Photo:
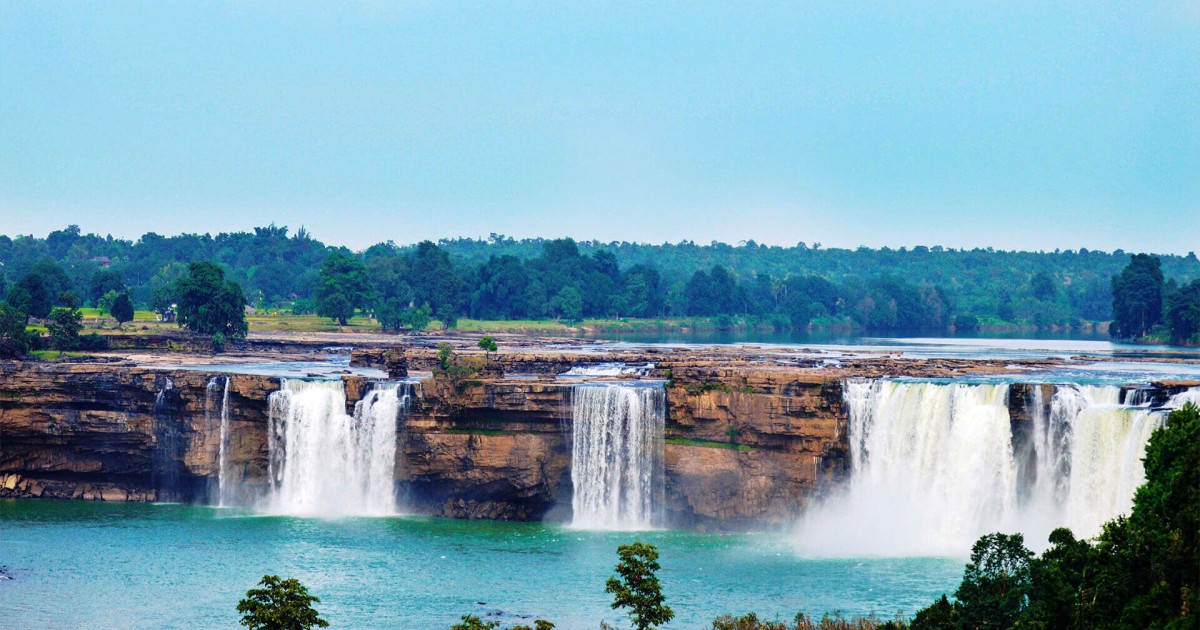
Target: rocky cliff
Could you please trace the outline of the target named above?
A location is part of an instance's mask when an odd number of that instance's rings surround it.
[[[152,369],[119,363],[32,363],[0,362],[0,495],[129,501],[168,500],[206,502],[217,482],[221,410],[228,390],[229,470],[249,496],[266,494],[268,483],[268,396],[279,388],[278,378],[174,369]],[[708,529],[781,525],[845,479],[847,462],[846,411],[842,401],[843,371],[764,362],[733,363],[694,355],[657,357],[650,378],[661,380],[666,388],[665,509],[671,525]],[[510,355],[501,364],[508,377],[493,369],[473,377],[425,379],[414,388],[414,400],[397,433],[396,486],[405,504],[416,512],[446,517],[518,520],[570,518],[572,382],[537,372],[549,366],[556,370],[584,361],[573,354],[531,358],[528,365]],[[1015,446],[1019,448],[1034,410],[1036,386],[1015,385],[1009,391]],[[372,386],[366,378],[345,375],[348,411]],[[408,355],[407,367],[421,366],[429,357]],[[1144,395],[1161,397],[1166,385]],[[392,367],[400,366],[401,356],[392,355]],[[1042,391],[1044,405],[1053,391]]]

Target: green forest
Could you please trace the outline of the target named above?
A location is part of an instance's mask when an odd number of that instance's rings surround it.
[[[714,317],[728,325],[783,328],[832,327],[869,331],[972,330],[978,327],[1045,329],[1075,329],[1114,319],[1114,294],[1131,296],[1115,305],[1132,304],[1127,326],[1115,326],[1114,334],[1127,338],[1169,334],[1172,305],[1183,323],[1196,318],[1200,263],[1194,254],[1133,257],[1128,253],[1081,250],[1030,252],[932,247],[838,249],[800,243],[792,247],[766,246],[750,241],[737,244],[579,242],[569,239],[516,239],[494,234],[486,239],[455,239],[401,246],[389,241],[358,252],[318,241],[305,231],[272,225],[245,232],[164,236],[149,232],[136,241],[84,233],[74,225],[45,236],[0,236],[0,297],[18,296],[28,314],[42,318],[66,296],[80,305],[110,308],[115,298],[126,294],[137,308],[163,311],[179,300],[177,289],[191,262],[214,262],[252,308],[320,315],[344,322],[356,313],[369,314],[388,329],[419,328],[433,318],[452,327],[458,318],[494,320],[617,318]],[[1131,260],[1144,260],[1130,275]]]

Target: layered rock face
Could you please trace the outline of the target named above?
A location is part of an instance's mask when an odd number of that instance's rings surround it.
[[[215,474],[219,439],[219,408],[214,411],[208,385],[213,375],[191,371],[166,371],[100,364],[54,364],[9,362],[0,364],[0,473],[6,480],[0,495],[113,500],[203,500]],[[252,476],[262,477],[265,470],[265,398],[274,387],[265,377],[229,375],[230,456]],[[215,405],[223,402],[223,382]]]
[[[439,516],[512,520],[538,520],[564,501],[570,504],[570,398],[568,389],[552,381],[517,380],[475,381],[457,384],[441,379],[425,381],[399,438],[398,476],[407,490],[407,504],[418,511]]]
[[[276,378],[98,364],[7,363],[0,366],[0,495],[113,500],[207,501],[217,480],[221,405],[228,404],[228,459],[232,474],[262,495],[267,485],[268,396],[280,387]],[[842,412],[838,384],[767,372],[725,372],[675,365],[667,396],[666,494],[669,523],[682,526],[725,527],[754,522],[782,522],[840,474]],[[398,432],[396,476],[403,503],[415,511],[439,516],[515,520],[570,517],[571,383],[552,379],[515,377],[459,382],[430,378],[416,387],[414,401]],[[360,377],[344,377],[348,406],[361,399],[372,385]]]
[[[809,503],[842,479],[845,467],[845,420],[840,381],[828,381],[820,375],[765,369],[740,369],[670,365],[666,459],[668,514],[673,522],[700,527],[723,527],[756,524],[786,524]]]
[[[244,484],[247,496],[262,496],[268,491],[268,396],[281,387],[274,377],[141,368],[124,364],[0,363],[0,496],[42,497],[130,501],[171,500],[206,503],[212,496],[218,479],[221,409],[227,399],[227,473]],[[788,524],[811,503],[839,486],[848,474],[847,410],[842,398],[845,372],[765,362],[733,363],[696,357],[657,356],[651,375],[666,387],[665,510],[669,526],[708,529],[737,529]],[[413,387],[413,400],[397,431],[395,479],[402,506],[415,512],[446,517],[516,520],[570,519],[572,383],[544,373],[598,360],[595,355],[504,357],[496,363],[513,374],[501,377],[493,368],[469,380],[426,379]],[[1025,442],[1035,403],[1049,404],[1052,385],[1012,385],[1009,393],[1015,446]],[[365,356],[394,371],[426,365],[428,351]],[[370,390],[373,382],[359,376],[344,376],[348,413]],[[1174,390],[1165,385],[1144,395],[1158,398]],[[647,355],[625,357],[630,363],[647,364]]]

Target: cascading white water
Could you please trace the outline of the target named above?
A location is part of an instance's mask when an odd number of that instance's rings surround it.
[[[330,516],[387,515],[396,512],[394,475],[398,418],[409,402],[409,386],[405,384],[379,384],[355,405],[354,415],[346,415],[346,399],[343,382],[339,380],[317,381],[282,379],[280,390],[269,397],[269,475],[274,484],[269,506],[272,511],[288,514]]]
[[[1163,414],[1144,407],[1120,406],[1120,388],[1110,387],[1066,385],[1056,388],[1050,411],[1053,424],[1067,425],[1065,444],[1059,447],[1068,449],[1069,471],[1065,482],[1066,492],[1043,499],[1042,504],[1051,506],[1059,524],[1071,528],[1077,535],[1092,536],[1098,533],[1103,523],[1119,514],[1127,514],[1132,506],[1133,493],[1144,481],[1143,459],[1146,445],[1152,432],[1161,425]],[[1065,457],[1061,452],[1056,457]]]
[[[1018,459],[1014,452],[1006,384],[946,384],[885,381],[848,381],[843,394],[849,411],[850,479],[845,493],[830,498],[803,518],[797,537],[802,552],[817,555],[894,555],[963,554],[979,535],[994,531],[1021,531],[1032,548],[1040,547],[1053,527],[1068,526],[1079,536],[1094,536],[1104,522],[1131,508],[1133,492],[1144,478],[1141,462],[1150,433],[1161,424],[1163,414],[1145,407],[1121,407],[1119,387],[1059,385],[1047,406],[1040,387],[1034,387],[1032,445],[1033,475],[1022,484]]]
[[[589,383],[574,386],[572,390],[572,439],[573,527],[584,529],[617,530],[639,530],[660,526],[663,489],[663,438],[665,423],[665,393],[661,386],[648,386],[641,384]]]
[[[230,438],[229,415],[229,398],[230,376],[212,377],[206,387],[206,415],[207,423],[210,429],[214,423],[219,421],[218,440],[218,482],[217,503],[218,507],[230,507],[233,503],[233,490],[234,482],[229,460],[229,442]],[[215,409],[216,401],[216,393],[218,389],[222,390],[219,412]],[[212,418],[217,414],[218,420]]]

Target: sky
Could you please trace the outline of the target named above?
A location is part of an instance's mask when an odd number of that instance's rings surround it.
[[[269,223],[306,228],[319,240],[360,249],[377,242],[502,235],[650,242],[821,243],[828,247],[936,245],[1030,250],[1089,249],[1187,253],[1200,242],[1200,2],[799,2],[779,3],[375,2],[312,4],[300,2],[80,2],[0,2],[0,233],[41,235],[74,223],[86,231],[135,239],[144,232],[234,232]]]

